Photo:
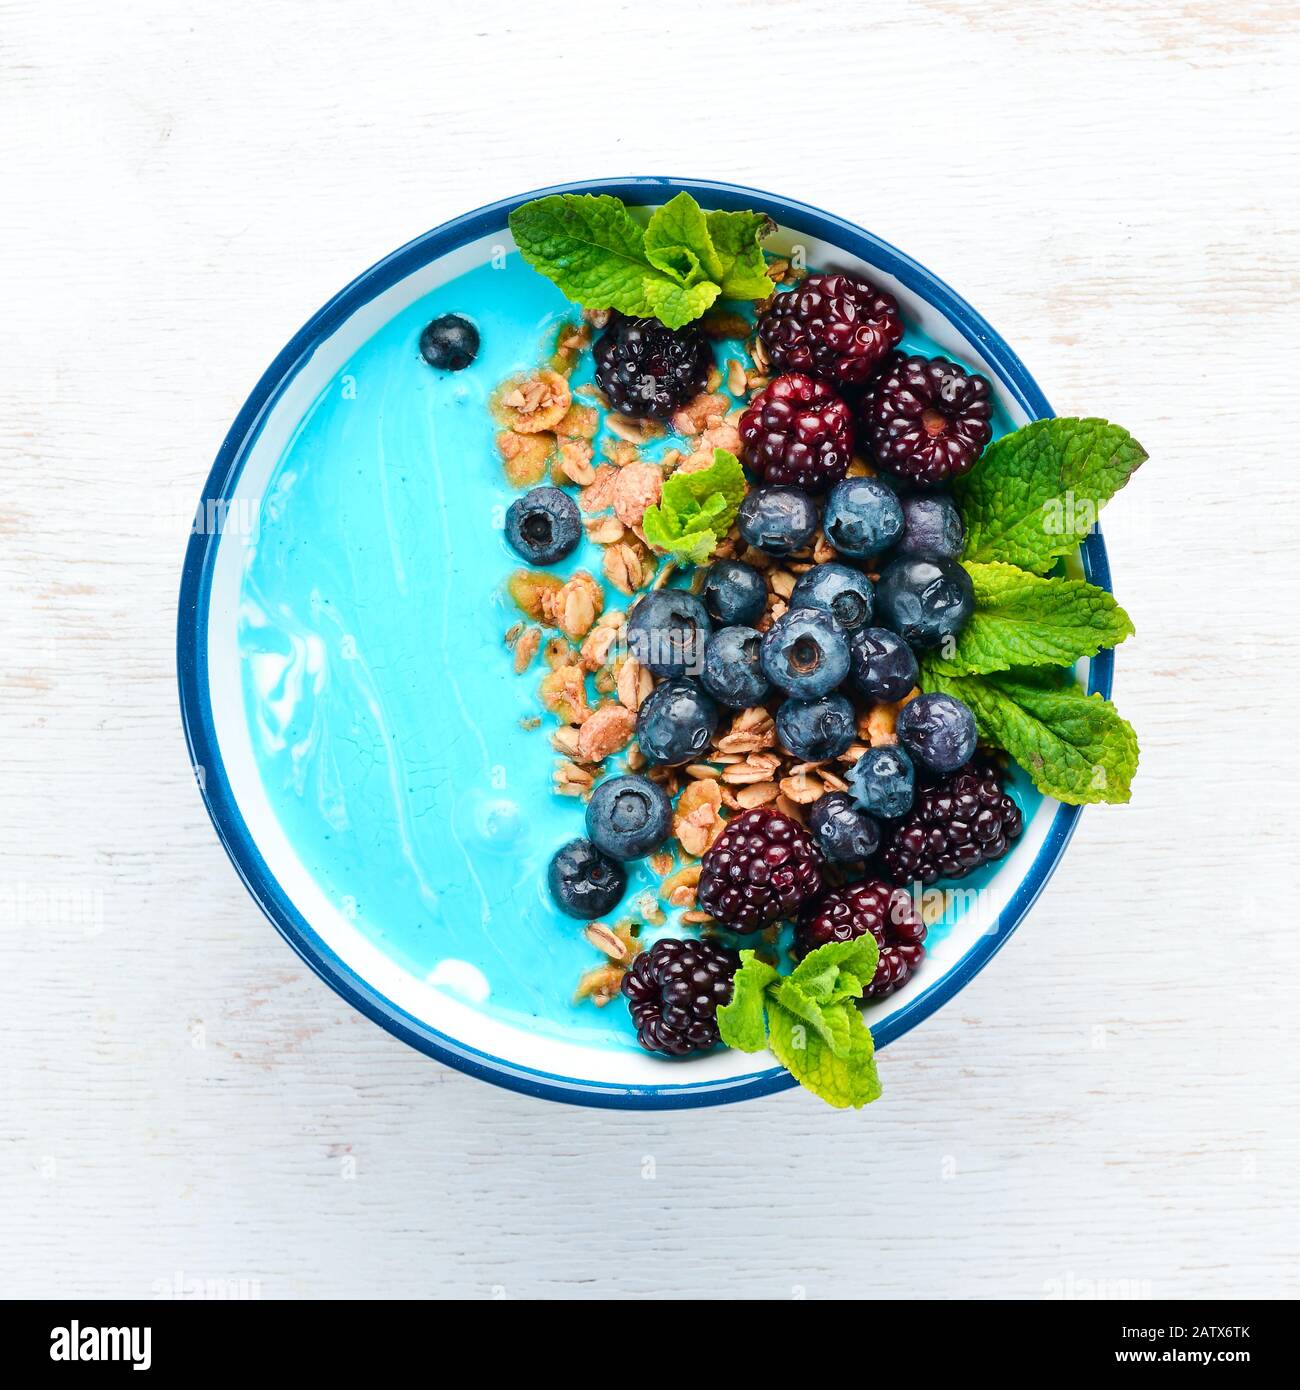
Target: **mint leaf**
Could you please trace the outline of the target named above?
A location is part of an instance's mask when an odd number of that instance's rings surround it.
[[[1082,581],[1040,577],[1007,564],[963,562],[974,585],[975,609],[952,651],[932,658],[933,669],[954,675],[998,672],[1016,667],[1043,664],[1062,666],[1121,642],[1135,631],[1130,618],[1107,591]]]
[[[704,280],[688,288],[665,279],[647,281],[646,290],[647,312],[672,329],[679,328],[701,316],[719,296],[719,287],[711,281]]]
[[[779,1062],[805,1087],[836,1107],[859,1107],[878,1097],[881,1089],[874,1062],[874,1043],[855,1002],[875,972],[879,952],[870,936],[847,942],[832,942],[809,953],[790,975],[782,977],[751,950],[741,951],[741,966],[734,976],[731,1001],[717,1010],[719,1033],[725,1045],[754,1053],[768,1044]]]
[[[740,952],[741,967],[733,977],[733,993],[729,1003],[718,1008],[717,1019],[721,1039],[726,1046],[749,1053],[761,1051],[768,1045],[765,1015],[766,990],[778,977],[776,968],[758,959],[752,949]]]
[[[747,490],[743,470],[733,454],[718,448],[708,469],[687,473],[678,470],[664,484],[660,503],[647,508],[642,523],[644,534],[652,547],[670,554],[682,562],[699,565],[705,562],[730,528]]]
[[[995,675],[954,676],[937,669],[933,661],[926,661],[922,671],[923,689],[944,691],[964,701],[973,711],[982,737],[1005,750],[1024,768],[1039,791],[1071,804],[1128,802],[1140,754],[1133,726],[1121,718],[1113,704],[1098,695],[1087,695],[1073,682],[1059,686],[1036,672],[1007,672]]]
[[[1049,570],[1057,557],[1073,551],[1096,522],[1099,510],[1147,458],[1146,450],[1124,429],[1100,419],[1058,418],[1034,422],[989,445],[975,469],[954,484],[953,493],[966,527],[965,559],[974,562],[1003,561],[1040,574]]]
[[[781,979],[770,997],[775,1005],[793,1015],[814,1032],[836,1057],[841,1057],[847,1054],[849,1043],[849,1026],[846,1020],[846,1010],[836,1006],[822,1005],[807,995],[787,976]]]
[[[673,529],[668,515],[655,506],[648,508],[643,518],[642,528],[647,541],[655,550],[669,554],[676,562],[697,566],[707,563],[721,538],[709,528],[686,534],[679,528]]]
[[[764,214],[746,211],[707,213],[707,226],[711,242],[721,263],[720,285],[722,297],[741,300],[766,298],[776,289],[767,274],[766,265],[759,243],[777,229],[771,219]]]
[[[661,269],[680,276],[684,283],[691,283],[691,276],[706,277],[719,286],[723,281],[724,265],[712,242],[706,217],[692,196],[684,190],[652,213],[645,232],[645,251],[650,262]]]
[[[830,942],[809,952],[799,963],[788,978],[808,997],[825,1004],[835,1004],[849,998],[860,998],[876,972],[880,950],[871,935],[864,935],[847,942]]]
[[[874,1060],[874,1043],[870,1032],[853,1002],[846,1001],[825,1012],[835,1012],[841,1021],[843,1044],[838,1054],[801,1019],[778,1004],[769,1009],[769,1043],[776,1058],[804,1087],[837,1108],[860,1107],[878,1098],[881,1088]]]
[[[529,265],[553,281],[566,296],[589,309],[615,309],[632,316],[654,316],[670,328],[678,328],[700,316],[723,293],[732,298],[763,298],[772,292],[757,239],[771,230],[771,221],[758,212],[704,214],[693,198],[683,191],[652,213],[644,230],[620,200],[609,195],[555,194],[515,208],[507,220],[519,250]]]
[[[653,312],[648,295],[649,282],[660,280],[672,285],[670,278],[646,261],[643,230],[619,199],[606,195],[561,194],[536,200],[512,211],[507,222],[526,263],[553,281],[569,298],[591,309],[613,308],[630,315],[643,316]]]
[[[692,505],[699,505],[715,496],[721,497],[723,509],[715,514],[719,528],[724,532],[729,529],[747,492],[747,485],[743,470],[736,456],[720,447],[714,451],[714,461],[707,469],[691,472],[679,470],[671,475],[663,485],[663,502],[682,514],[688,512]]]

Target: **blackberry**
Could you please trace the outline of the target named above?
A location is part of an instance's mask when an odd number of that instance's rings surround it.
[[[929,358],[895,354],[864,396],[862,426],[879,465],[896,476],[924,486],[936,486],[971,470],[991,436],[992,397],[988,380],[943,357]]]
[[[616,411],[635,417],[665,419],[704,390],[713,357],[705,338],[694,329],[670,330],[656,320],[612,315],[609,325],[595,345],[596,380]]]
[[[756,477],[768,485],[789,486],[820,493],[844,478],[852,455],[854,430],[852,411],[825,383],[798,372],[779,376],[756,395],[740,419],[739,430],[742,442],[743,462]]]
[[[818,947],[834,941],[849,941],[869,933],[881,950],[875,975],[864,991],[864,998],[883,998],[904,984],[925,957],[926,926],[916,915],[907,891],[878,879],[869,879],[833,890],[803,912],[796,928],[794,950],[801,957]]]
[[[997,767],[976,758],[945,778],[918,787],[911,813],[885,828],[881,859],[890,878],[897,884],[919,882],[926,887],[940,878],[961,878],[983,864],[1000,858],[1022,831],[1022,815],[1014,800],[1005,792]]]
[[[819,376],[837,386],[853,388],[865,385],[881,361],[901,340],[904,331],[898,304],[894,297],[866,281],[841,274],[811,275],[793,290],[776,295],[759,324],[759,335],[773,364],[782,372],[801,372]]]
[[[739,964],[738,954],[707,941],[663,939],[635,958],[621,984],[642,1048],[678,1057],[711,1048],[720,1041],[715,1011],[731,999],[733,976]]]
[[[763,807],[745,812],[733,819],[703,858],[698,890],[699,905],[721,923],[740,933],[751,933],[796,912],[802,904],[818,895],[823,887],[824,858],[815,841],[799,823],[775,809]]]

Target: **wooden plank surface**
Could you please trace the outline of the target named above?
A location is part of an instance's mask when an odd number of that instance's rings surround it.
[[[260,1296],[1085,1296],[1298,1294],[1296,742],[1300,181],[1300,29],[1291,3],[965,3],[573,3],[563,6],[314,5],[0,2],[0,560],[4,645],[0,684],[0,996],[4,1057],[0,1131],[0,1294],[146,1295],[185,1280],[226,1282]],[[861,222],[934,268],[1007,334],[1060,412],[1102,414],[1131,426],[1153,458],[1105,519],[1118,590],[1139,631],[1119,655],[1117,698],[1143,738],[1133,805],[1090,810],[1043,900],[994,964],[949,1006],[882,1056],[887,1100],[859,1116],[830,1113],[802,1094],[696,1114],[645,1116],[571,1110],[517,1097],[438,1068],[356,1015],[296,961],[240,886],[194,791],[179,727],[173,670],[174,604],[189,510],[234,411],[289,333],[358,270],[428,226],[498,196],[567,178],[631,172],[685,173],[773,187]]]

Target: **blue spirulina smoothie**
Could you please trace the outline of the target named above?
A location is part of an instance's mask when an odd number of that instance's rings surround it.
[[[379,949],[414,975],[492,1016],[589,1046],[636,1047],[626,1009],[571,1003],[579,976],[600,960],[574,921],[556,910],[545,888],[545,867],[556,847],[583,832],[583,804],[552,792],[553,751],[538,694],[539,665],[517,677],[502,637],[518,617],[503,582],[520,563],[503,541],[502,519],[514,495],[503,474],[487,399],[504,377],[537,368],[559,326],[577,313],[553,285],[511,254],[502,266],[473,269],[404,309],[354,353],[308,410],[270,478],[242,584],[240,635],[246,711],[261,778],[285,833],[318,883]],[[431,370],[417,351],[421,330],[431,319],[447,312],[467,316],[478,326],[482,345],[471,367],[452,375]],[[600,571],[601,551],[585,540],[554,572]],[[632,863],[625,909],[658,883],[643,863]],[[1013,788],[1028,817],[1039,799],[1019,773]],[[909,332],[904,347],[934,354],[933,340]],[[720,344],[718,361],[743,354],[741,343]],[[573,384],[591,379],[590,354],[585,354]],[[997,868],[990,865],[962,885],[978,888]],[[611,591],[607,604],[626,608],[628,599]],[[1011,428],[999,412],[994,435]]]

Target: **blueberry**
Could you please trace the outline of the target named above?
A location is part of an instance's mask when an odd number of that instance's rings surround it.
[[[770,687],[761,665],[762,634],[753,628],[744,626],[731,626],[714,633],[706,643],[701,680],[706,690],[723,705],[735,709],[750,708],[760,703],[767,695]]]
[[[588,836],[597,849],[614,859],[625,860],[641,857],[659,848],[670,834],[672,815],[669,800],[662,788],[644,776],[629,774],[599,783],[591,796],[586,813],[586,824]]]
[[[948,637],[955,636],[967,623],[975,606],[971,577],[958,562],[946,559],[930,560],[899,556],[886,566],[877,584],[876,595],[880,622],[901,636],[915,650],[922,651],[936,648]]]
[[[792,609],[775,622],[764,638],[762,648],[762,667],[769,680],[781,690],[800,699],[811,700],[831,691],[843,681],[849,670],[850,660],[848,642],[829,614],[816,608]]]
[[[829,694],[813,700],[787,699],[780,705],[775,720],[777,735],[783,746],[798,758],[808,761],[820,761],[836,757],[847,749],[856,737],[856,716],[848,700],[837,694]]]
[[[948,496],[919,494],[902,499],[904,531],[895,554],[930,559],[956,559],[961,553],[964,542],[964,527],[957,507]]]
[[[505,527],[507,542],[522,558],[534,564],[543,565],[554,563],[573,551],[581,535],[580,513],[576,502],[567,494],[555,487],[543,486],[533,489],[511,504],[506,514]]]
[[[894,702],[910,692],[918,683],[919,669],[915,654],[902,638],[888,629],[873,627],[860,630],[850,636],[851,678],[860,692],[872,700]]]
[[[626,873],[621,864],[609,858],[586,839],[575,839],[556,852],[548,868],[548,884],[552,897],[561,910],[575,918],[591,920],[608,913],[622,898],[627,886]]]
[[[865,811],[884,818],[896,818],[906,814],[913,804],[915,775],[913,765],[906,751],[898,746],[887,745],[867,749],[845,776],[857,805]]]
[[[852,863],[865,860],[875,853],[880,841],[880,827],[875,819],[856,805],[849,793],[831,792],[822,796],[812,805],[809,815],[809,827],[827,859],[834,863]]]
[[[904,525],[902,505],[894,491],[876,478],[847,478],[832,489],[827,499],[822,528],[830,542],[840,553],[859,558],[880,555],[894,545],[903,534]]]
[[[706,750],[718,724],[719,714],[717,704],[695,681],[681,678],[662,682],[639,707],[636,727],[637,741],[641,751],[652,764],[675,765],[695,760]]]
[[[429,365],[439,369],[456,372],[468,367],[476,357],[480,343],[479,333],[472,323],[458,315],[450,314],[432,320],[422,332],[419,343],[419,351]]]
[[[866,627],[872,619],[874,608],[874,586],[866,575],[844,564],[826,563],[815,566],[799,578],[789,598],[789,608],[810,607],[830,612],[840,629],[847,634]]]
[[[710,616],[721,625],[753,625],[762,615],[766,606],[767,591],[764,579],[756,569],[738,560],[716,560],[706,573],[700,595]]]
[[[712,631],[712,623],[704,606],[698,598],[684,590],[664,589],[652,591],[641,598],[633,609],[627,627],[628,650],[640,663],[657,676],[677,677],[698,672],[702,663],[705,644]]]
[[[920,695],[903,707],[897,718],[897,737],[915,759],[934,771],[944,775],[953,772],[970,760],[976,750],[977,732],[975,717],[967,705],[954,697],[941,693]]]
[[[740,506],[737,521],[742,536],[747,543],[766,553],[784,556],[801,549],[811,541],[818,525],[817,507],[807,494],[792,488],[780,487],[763,487],[749,491]]]

